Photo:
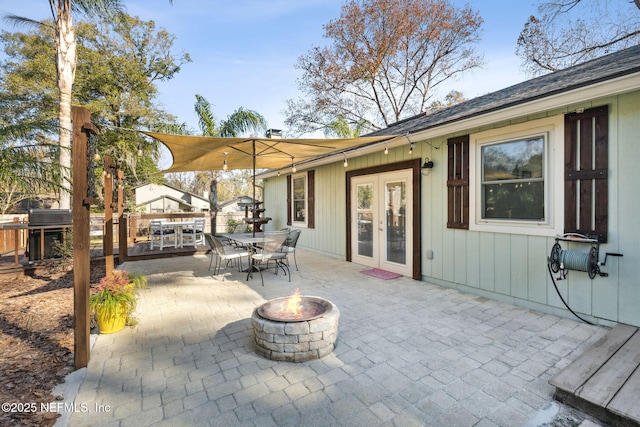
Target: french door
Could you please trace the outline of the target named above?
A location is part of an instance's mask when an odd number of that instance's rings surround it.
[[[398,273],[407,276],[412,277],[413,243],[410,227],[413,222],[412,172],[410,169],[383,173],[358,176],[351,178],[351,216],[353,223],[351,227],[351,252],[351,258],[353,262]]]

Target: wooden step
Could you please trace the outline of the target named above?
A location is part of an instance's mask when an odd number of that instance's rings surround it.
[[[612,399],[607,408],[616,414],[626,418],[638,421],[640,424],[640,369],[636,369],[635,371],[620,390],[618,394]]]
[[[627,325],[619,324],[548,382],[556,388],[556,398],[589,413],[605,422],[620,425],[640,425],[640,333],[637,328]]]

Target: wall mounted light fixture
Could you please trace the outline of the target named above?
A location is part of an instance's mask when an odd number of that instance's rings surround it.
[[[424,162],[422,166],[421,165],[421,170],[423,175],[427,175],[431,170],[434,166],[434,162],[427,157],[426,157]]]

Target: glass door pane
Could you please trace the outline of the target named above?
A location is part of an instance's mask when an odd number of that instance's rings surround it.
[[[361,256],[373,257],[373,183],[366,183],[356,185],[357,195],[357,203],[356,207],[357,211],[357,254]]]
[[[406,211],[407,207],[406,196],[406,181],[388,181],[385,185],[386,250],[386,261],[401,264],[406,264],[406,238],[407,230]]]

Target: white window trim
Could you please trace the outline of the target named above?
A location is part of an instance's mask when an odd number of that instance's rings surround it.
[[[308,205],[308,176],[306,172],[305,172],[292,175],[291,186],[291,211],[292,224],[293,226],[302,227],[306,228],[308,224],[308,212],[309,214]],[[295,200],[294,196],[295,192],[295,180],[300,178],[304,178],[304,199],[305,221],[295,221]]]
[[[475,231],[546,236],[554,236],[563,232],[564,212],[563,188],[564,184],[563,174],[564,156],[564,124],[563,115],[547,118],[489,130],[470,135],[469,182],[470,199],[469,214],[470,221],[469,229]],[[544,185],[545,191],[545,220],[540,222],[532,221],[489,219],[482,219],[481,163],[481,148],[485,145],[511,141],[541,134],[545,134],[545,165]]]

